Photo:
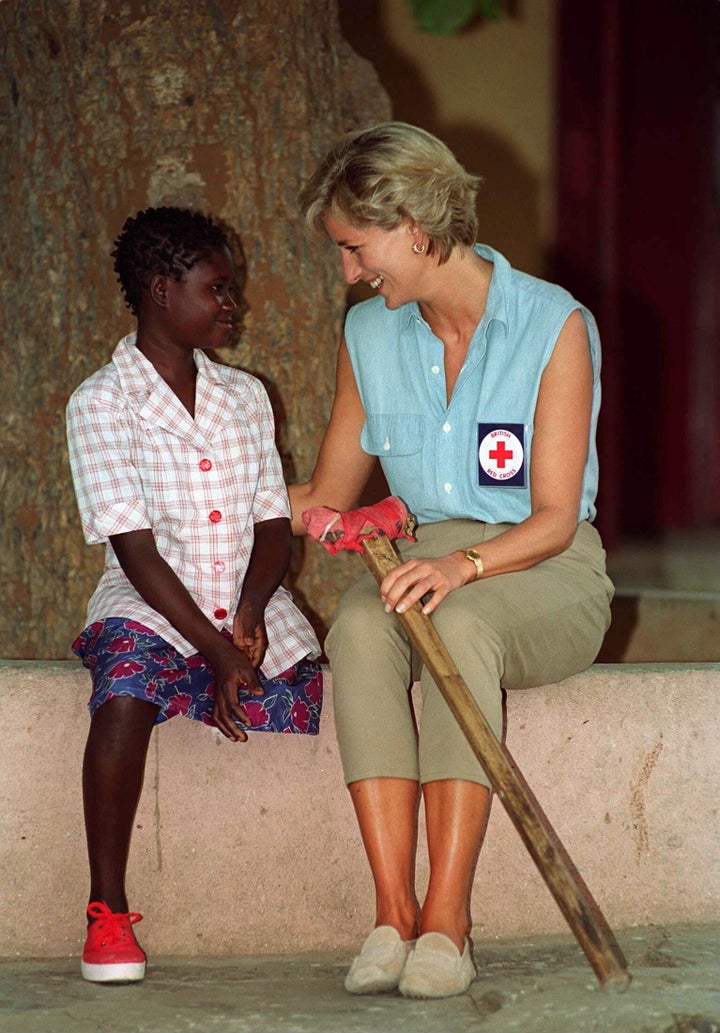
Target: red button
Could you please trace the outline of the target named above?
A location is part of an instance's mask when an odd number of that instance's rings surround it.
[[[209,520],[214,523],[218,523],[222,520],[222,516],[221,512],[217,510],[214,510],[209,513]]]
[[[221,620],[225,619],[227,616],[227,610],[223,608],[219,607],[214,610],[214,615],[216,619]]]
[[[199,462],[199,467],[201,471],[206,472],[212,469],[212,463],[209,459],[205,458]]]

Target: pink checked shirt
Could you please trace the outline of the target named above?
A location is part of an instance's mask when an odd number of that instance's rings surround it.
[[[187,657],[197,650],[163,617],[144,602],[123,573],[108,538],[117,534],[151,527],[158,549],[215,627],[231,629],[254,540],[254,523],[289,515],[289,503],[274,439],[274,421],[267,394],[258,380],[247,373],[212,362],[201,350],[193,353],[198,371],[194,419],[134,343],[135,333],[120,340],[110,363],[88,378],[71,396],[67,410],[67,428],[71,468],[84,535],[88,544],[106,543],[104,571],[88,605],[87,624],[110,616],[133,618],[153,630]],[[267,605],[265,616],[269,644],[262,670],[266,677],[274,677],[305,656],[318,657],[320,647],[310,624],[296,608],[289,593],[280,586]]]

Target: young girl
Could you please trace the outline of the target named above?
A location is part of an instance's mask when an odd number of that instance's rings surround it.
[[[288,566],[291,539],[287,493],[275,444],[272,412],[264,388],[252,375],[211,362],[203,352],[226,344],[236,308],[232,295],[234,266],[225,235],[210,218],[181,209],[165,207],[143,211],[127,220],[112,252],[125,300],[137,319],[137,330],[120,341],[109,363],[84,382],[71,397],[67,412],[70,462],[86,542],[106,542],[105,568],[88,606],[87,625],[72,646],[92,675],[91,720],[83,767],[84,808],[91,881],[87,937],[81,967],[83,977],[96,983],[142,980],[147,962],[131,928],[142,916],[129,912],[124,883],[132,828],[152,727],[178,713],[216,727],[232,742],[247,741],[246,728],[316,734],[323,690],[317,638],[281,583]]]

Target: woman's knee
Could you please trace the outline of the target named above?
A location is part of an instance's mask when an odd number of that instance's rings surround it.
[[[388,663],[394,667],[399,663],[409,666],[410,654],[409,642],[396,616],[385,612],[376,584],[373,591],[364,585],[355,585],[341,599],[325,643],[326,650],[332,669],[349,664],[351,670],[366,670],[369,663],[374,667]]]
[[[433,615],[433,623],[449,655],[464,676],[468,677],[470,673],[481,670],[484,681],[489,676],[498,680],[502,677],[505,649],[502,633],[489,620],[462,601],[448,597]],[[452,600],[451,606],[446,604]]]

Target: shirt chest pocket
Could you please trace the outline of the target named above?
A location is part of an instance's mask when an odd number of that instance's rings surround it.
[[[369,413],[361,435],[361,445],[364,451],[372,455],[377,455],[380,459],[415,455],[422,450],[425,428],[425,417],[414,414],[397,414]]]

